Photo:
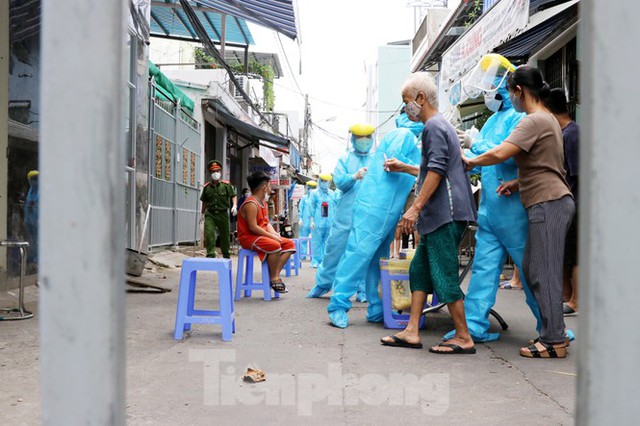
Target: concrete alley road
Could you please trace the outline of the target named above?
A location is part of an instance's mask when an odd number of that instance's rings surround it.
[[[423,350],[384,347],[378,342],[381,337],[394,331],[365,321],[366,305],[355,302],[350,314],[351,327],[343,330],[330,326],[326,312],[327,298],[308,300],[304,298],[313,285],[315,272],[306,261],[299,277],[284,278],[290,291],[278,300],[264,302],[257,291],[252,298],[236,302],[237,331],[231,342],[222,342],[220,326],[196,324],[183,341],[172,340],[180,269],[164,269],[144,277],[174,290],[165,294],[127,293],[127,422],[133,425],[304,424],[477,424],[496,425],[573,424],[575,398],[576,346],[571,346],[568,358],[561,360],[533,360],[520,357],[517,349],[535,336],[533,319],[524,301],[522,290],[500,290],[496,309],[510,326],[498,342],[477,345],[477,355],[446,356],[429,353],[427,348],[453,327],[446,310],[428,316],[426,329],[422,332]],[[37,320],[17,322],[0,322],[0,411],[6,425],[39,424],[38,343]],[[202,273],[198,275],[197,309],[210,309],[217,305],[217,286],[211,284],[215,274]],[[266,373],[266,382],[253,384],[242,382],[241,377],[247,367],[258,368]],[[35,308],[37,289],[30,286],[26,308]],[[568,318],[567,325],[575,328],[576,318]],[[492,320],[496,332],[500,327]]]

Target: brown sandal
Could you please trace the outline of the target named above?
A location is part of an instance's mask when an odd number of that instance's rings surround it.
[[[567,354],[567,350],[566,346],[556,346],[539,341],[536,343],[540,345],[545,349],[539,350],[535,343],[525,348],[520,348],[520,355],[524,357],[533,358],[565,358]]]

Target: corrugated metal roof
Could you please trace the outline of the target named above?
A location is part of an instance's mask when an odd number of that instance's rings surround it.
[[[10,28],[10,42],[13,43],[19,42],[36,35],[39,33],[41,24],[41,0],[10,0],[9,4]]]
[[[151,4],[151,22],[150,29],[152,35],[170,38],[188,40],[198,40],[197,35],[177,0],[169,0],[159,1],[153,0]],[[210,39],[216,42],[220,42],[222,35],[222,12],[208,7],[202,7],[203,3],[190,1],[199,20],[205,29]],[[241,46],[253,45],[254,41],[250,31],[244,19],[227,13],[225,21],[226,25],[225,40],[226,44]]]
[[[297,35],[295,15],[293,8],[292,0],[199,0],[198,3],[241,18],[265,27],[270,28],[292,39],[296,39]]]

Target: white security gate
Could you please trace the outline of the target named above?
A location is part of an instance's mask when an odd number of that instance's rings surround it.
[[[149,187],[150,195],[149,246],[175,245],[182,242],[191,242],[199,239],[197,230],[199,218],[199,187],[198,180],[201,164],[200,126],[191,115],[178,104],[156,98],[156,88],[152,81],[150,88],[150,147],[150,180]]]

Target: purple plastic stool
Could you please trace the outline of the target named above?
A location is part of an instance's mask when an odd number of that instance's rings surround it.
[[[272,299],[271,292],[273,291],[275,298],[279,298],[279,293],[272,290],[270,284],[270,277],[268,264],[266,261],[262,262],[262,282],[254,283],[253,278],[253,272],[254,258],[259,254],[253,251],[243,248],[239,251],[236,278],[236,282],[235,301],[240,300],[242,296],[241,293],[244,289],[244,297],[251,297],[252,290],[258,290],[263,291],[264,296],[264,300],[268,301]]]
[[[388,269],[384,268],[381,268],[381,279],[384,327],[391,329],[404,329],[409,322],[410,314],[401,314],[393,310],[391,294],[391,280],[409,280],[409,274],[390,274]],[[424,315],[421,315],[419,328],[422,329],[425,324],[425,319]],[[435,295],[432,296],[435,302]]]
[[[233,298],[232,277],[232,265],[230,259],[208,258],[188,258],[183,260],[175,324],[174,339],[178,340],[182,339],[184,331],[188,331],[194,323],[218,324],[222,325],[222,341],[232,341],[232,335],[235,331],[235,314]],[[194,309],[194,304],[196,284],[196,276],[198,271],[213,271],[218,273],[220,307],[218,311],[200,310]]]

